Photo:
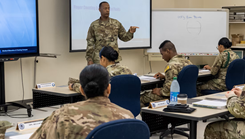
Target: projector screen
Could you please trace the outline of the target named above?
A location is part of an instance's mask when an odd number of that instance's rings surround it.
[[[223,37],[228,37],[229,30],[228,27],[229,23],[228,22],[229,18],[228,17],[228,10],[214,9],[164,9],[162,10],[154,10],[152,13],[152,48],[147,50],[148,53],[159,53],[159,49],[158,49],[160,45],[164,40],[168,40],[172,41],[175,45],[178,53],[185,55],[218,55],[218,51],[216,47],[218,46],[218,41]]]
[[[0,58],[18,57],[22,57],[33,56],[39,55],[38,34],[38,24],[37,1],[35,0],[0,0]]]
[[[124,42],[118,39],[118,44],[119,48],[127,49],[138,48],[150,48],[150,27],[151,21],[150,23],[151,15],[151,0],[107,0],[110,6],[110,18],[117,19],[122,24],[127,32],[131,26],[137,26],[139,27],[134,34],[134,38],[128,42]],[[70,0],[70,22],[71,20],[70,27],[71,25],[70,32],[71,30],[70,37],[70,51],[85,51],[87,47],[87,43],[86,39],[88,30],[92,22],[100,18],[99,3],[103,1],[100,0]]]

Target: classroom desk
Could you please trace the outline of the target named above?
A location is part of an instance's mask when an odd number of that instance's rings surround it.
[[[163,110],[164,108],[151,109],[151,108],[144,107],[143,109],[142,107],[142,120],[146,122],[147,123],[144,119],[146,119],[148,118],[143,116],[145,116],[144,113],[148,114],[147,113],[156,115],[160,115],[165,117],[177,119],[186,121],[190,123],[190,135],[189,133],[190,139],[196,139],[197,137],[197,122],[200,121],[206,120],[211,118],[223,116],[229,114],[229,111],[226,109],[211,109],[207,108],[195,107],[196,109],[193,113],[189,114],[182,113],[168,112],[164,112]],[[200,97],[192,98],[195,99],[202,99],[207,97],[220,98],[224,97],[224,94],[227,92],[221,92],[221,93],[209,95],[204,96]],[[191,104],[188,106],[193,107]]]
[[[68,103],[73,103],[84,100],[84,97],[79,93],[77,93],[68,89],[68,86],[64,85],[66,86],[62,86],[53,88],[35,89],[32,90],[33,94],[33,108],[39,108],[57,105],[60,105]],[[158,81],[152,81],[154,82],[146,81],[141,81],[141,91],[152,89],[158,87],[162,87],[164,82],[164,80],[160,80]],[[202,78],[211,76],[210,72],[207,72],[203,73],[199,73],[199,78]]]

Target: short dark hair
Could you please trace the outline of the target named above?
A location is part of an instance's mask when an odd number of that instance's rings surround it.
[[[224,37],[220,39],[218,43],[218,45],[222,45],[226,48],[230,48],[232,46],[232,42],[230,42],[228,38]]]
[[[103,1],[99,4],[99,7],[100,9],[103,3],[107,3],[110,4],[108,2],[104,1]]]
[[[103,56],[109,60],[110,61],[114,61],[118,59],[118,52],[115,50],[110,46],[105,46],[107,47],[103,47],[100,52],[99,54],[100,58]]]
[[[102,66],[98,64],[94,64],[87,66],[81,71],[80,76],[80,83],[85,93],[87,98],[91,98],[99,96],[104,96],[104,92],[107,88],[109,84],[110,78],[109,79],[109,74],[107,70],[107,69]]]
[[[174,51],[172,52],[176,52],[176,49],[174,45],[171,41],[167,40],[166,40],[160,44],[159,49],[163,49],[161,50],[166,51],[168,49]]]

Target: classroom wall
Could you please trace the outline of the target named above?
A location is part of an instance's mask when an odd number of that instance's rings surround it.
[[[79,73],[86,65],[85,52],[79,52],[69,53],[69,4],[68,0],[39,0],[39,9],[40,51],[42,53],[49,53],[62,54],[56,58],[50,58],[38,57],[37,70],[37,74],[36,78],[37,83],[54,82],[58,85],[66,85],[69,77],[73,77],[78,78]],[[243,0],[152,0],[152,5],[153,9],[162,8],[218,8],[224,6],[228,6],[236,4],[240,5],[244,4]],[[20,69],[20,59],[19,61],[9,62],[5,62],[5,75],[6,101],[22,100],[22,89]],[[121,50],[121,54],[123,58],[122,65],[127,65],[131,69],[133,73],[138,73],[138,75],[150,72],[149,62],[144,55],[144,51],[140,48],[135,50]],[[34,76],[34,58],[22,58],[23,71],[25,95],[25,99],[28,99],[32,98],[32,92]],[[202,64],[206,63],[211,65],[213,63],[214,57],[191,57],[190,60],[195,64]],[[151,62],[152,72],[164,71],[164,69],[166,62],[163,61],[159,62]]]

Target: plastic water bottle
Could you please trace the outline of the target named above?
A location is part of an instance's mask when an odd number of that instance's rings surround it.
[[[171,104],[176,103],[177,103],[177,96],[180,92],[180,89],[179,84],[177,80],[177,77],[174,77],[172,83],[171,82],[170,93],[170,103],[173,103]]]

